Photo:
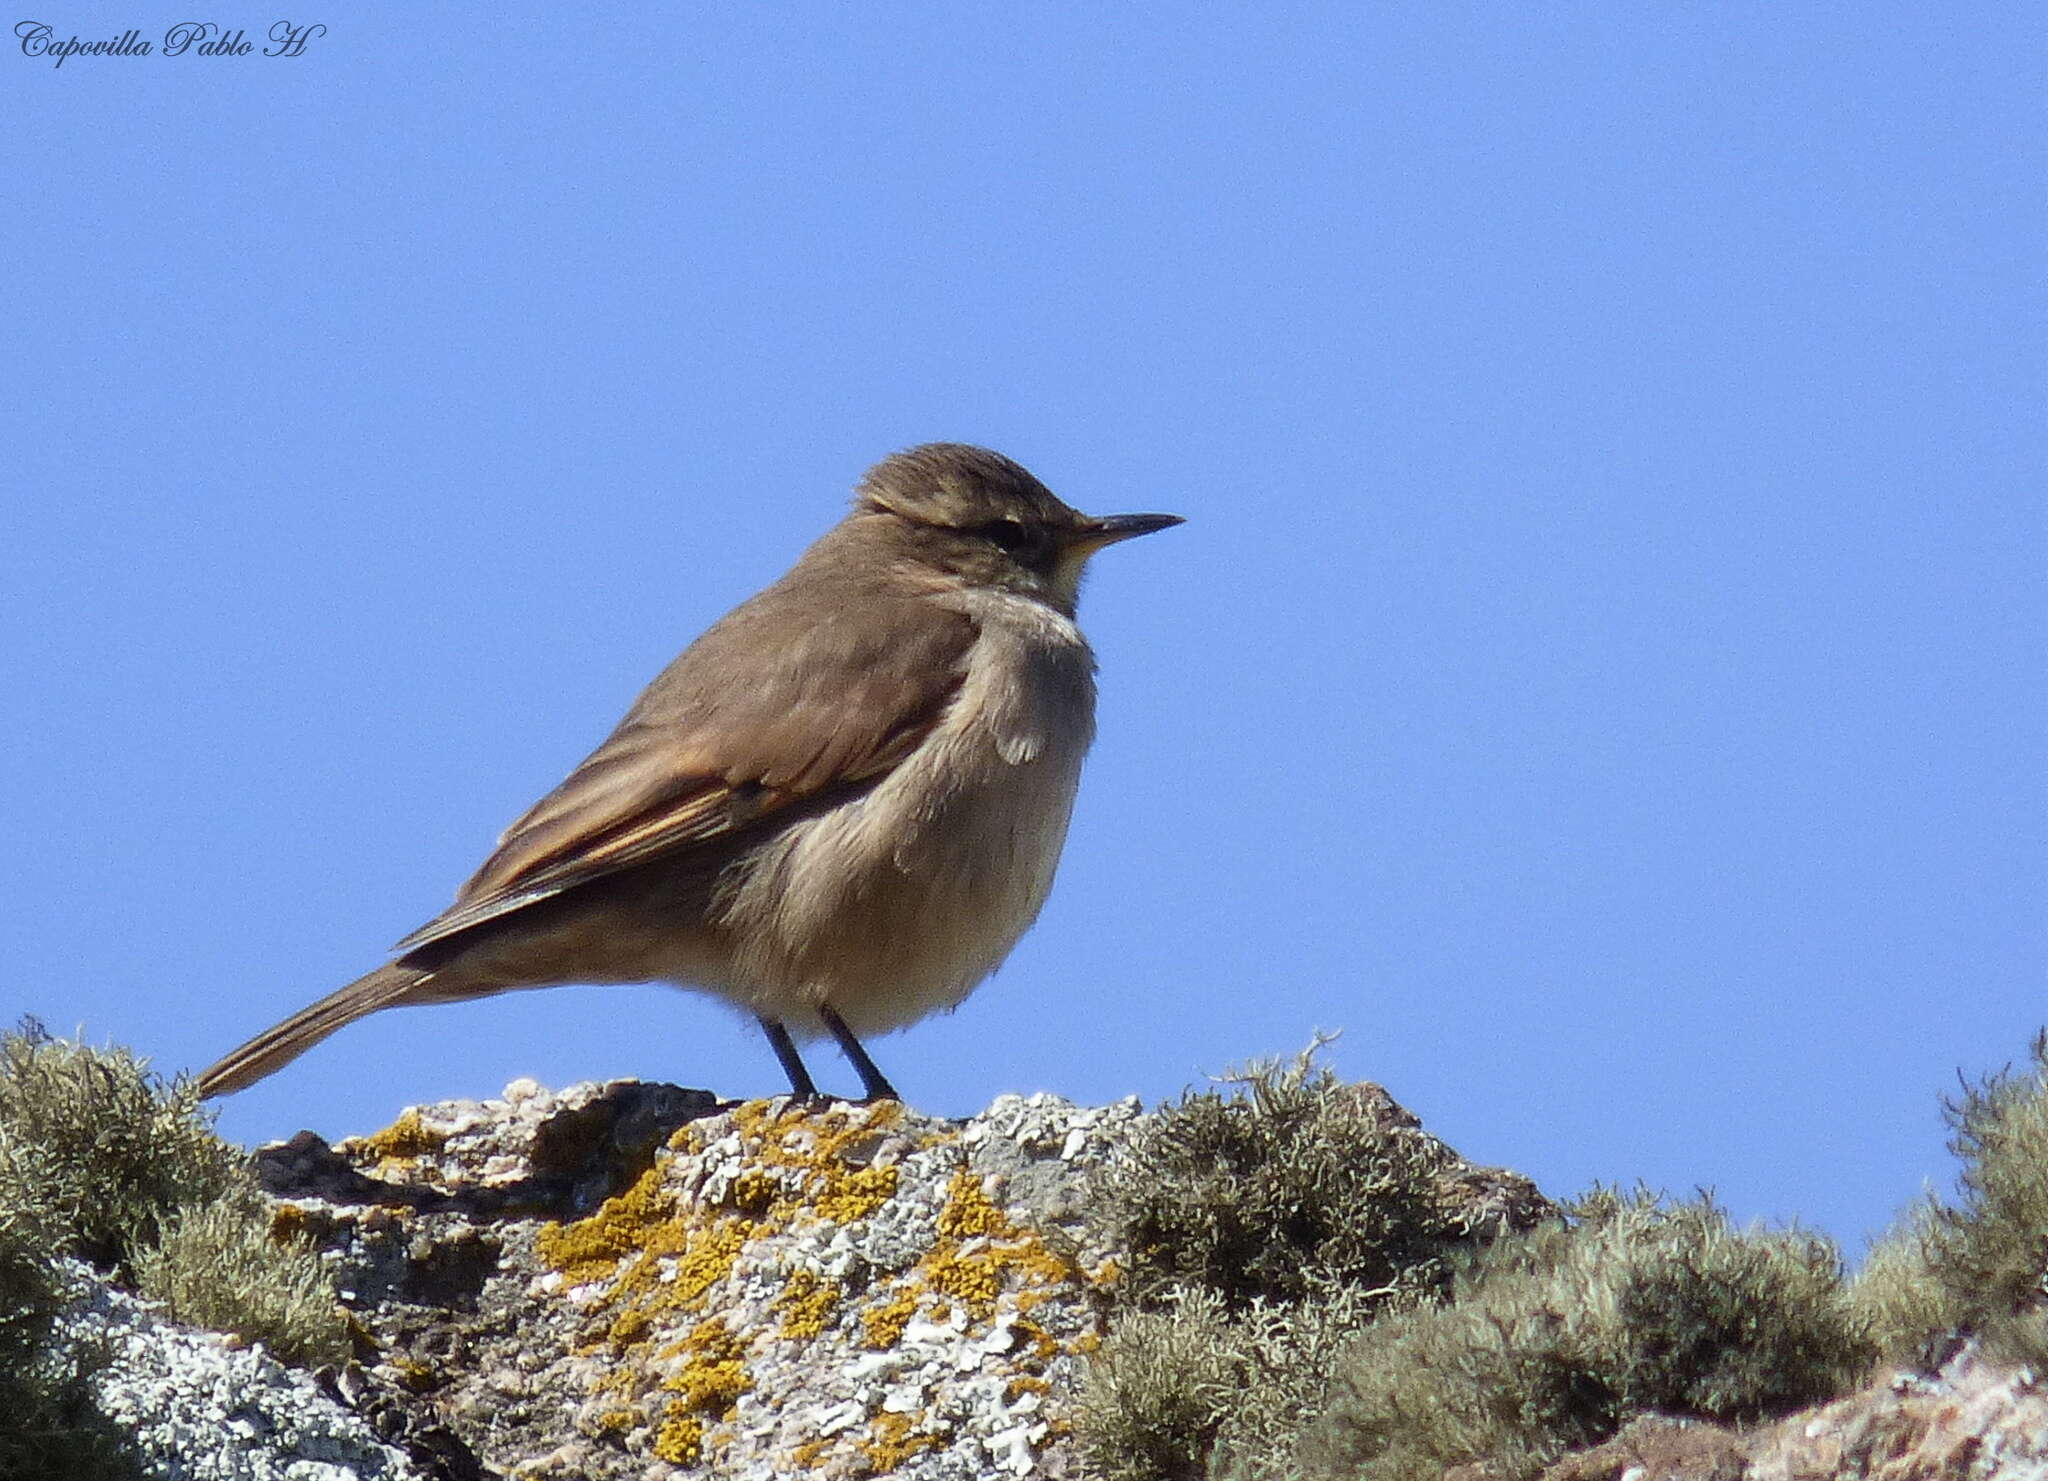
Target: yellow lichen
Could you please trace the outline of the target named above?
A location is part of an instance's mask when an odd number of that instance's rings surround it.
[[[700,1321],[678,1347],[687,1359],[681,1371],[664,1383],[663,1388],[682,1395],[691,1408],[724,1414],[738,1397],[753,1386],[744,1369],[744,1346],[719,1317]]]
[[[596,1394],[615,1394],[624,1399],[633,1399],[643,1396],[651,1387],[651,1380],[636,1365],[622,1364],[610,1368],[594,1380],[591,1391]]]
[[[1038,1323],[1020,1317],[1013,1325],[1013,1331],[1023,1336],[1030,1345],[1030,1357],[1042,1362],[1048,1360],[1058,1352],[1058,1342]],[[1044,1299],[1050,1299],[1051,1292],[1036,1293]]]
[[[615,1408],[604,1412],[595,1420],[595,1428],[601,1433],[620,1433],[636,1428],[640,1421],[640,1415],[632,1409]]]
[[[665,1419],[656,1436],[652,1451],[658,1458],[676,1465],[693,1465],[701,1458],[705,1426],[699,1418],[685,1413],[672,1413]]]
[[[753,1231],[753,1225],[739,1220],[727,1220],[701,1233],[680,1251],[673,1286],[673,1299],[662,1304],[694,1306],[709,1288],[727,1275]]]
[[[417,1108],[408,1108],[389,1128],[360,1140],[359,1145],[382,1160],[401,1160],[412,1159],[439,1151],[446,1141],[446,1136],[427,1128]]]
[[[585,1351],[608,1345],[614,1353],[623,1353],[651,1339],[671,1313],[698,1310],[711,1289],[727,1276],[758,1227],[748,1220],[684,1207],[664,1182],[664,1166],[657,1162],[626,1191],[606,1201],[594,1215],[575,1223],[545,1227],[536,1238],[540,1257],[576,1284],[608,1283],[596,1310],[613,1312],[609,1324]]]
[[[627,1192],[606,1200],[597,1213],[574,1223],[545,1226],[537,1235],[537,1251],[544,1262],[578,1284],[609,1276],[623,1257],[647,1247],[652,1232],[669,1221],[675,1211],[674,1198],[663,1186],[662,1170],[659,1164],[648,1169]]]
[[[885,1476],[899,1469],[909,1460],[938,1443],[935,1436],[917,1431],[911,1418],[903,1414],[885,1411],[874,1416],[870,1423],[868,1435],[857,1444],[860,1454],[873,1475]]]
[[[671,1350],[684,1358],[681,1366],[661,1387],[678,1396],[669,1402],[654,1446],[657,1456],[681,1465],[699,1461],[706,1447],[707,1423],[730,1417],[737,1400],[754,1386],[745,1366],[745,1349],[737,1337],[716,1317],[698,1323],[688,1336]]]
[[[971,1320],[989,1320],[1008,1292],[1011,1309],[1020,1317],[1086,1276],[1056,1256],[1034,1231],[1018,1227],[990,1197],[982,1179],[964,1168],[949,1181],[946,1201],[934,1224],[939,1237],[906,1279],[861,1315],[868,1346],[884,1350],[897,1344],[923,1299],[930,1298],[932,1320],[947,1321],[958,1307]],[[1029,1360],[1044,1361],[1058,1344],[1038,1325],[1019,1321],[1019,1332],[1030,1345]]]
[[[731,1187],[731,1201],[738,1208],[757,1217],[767,1213],[773,1208],[781,1193],[781,1181],[771,1173],[758,1169],[748,1169],[735,1178]]]
[[[893,1196],[899,1183],[896,1168],[871,1166],[868,1159],[887,1132],[901,1120],[901,1107],[891,1102],[856,1108],[836,1105],[815,1114],[780,1102],[754,1101],[734,1109],[733,1122],[746,1155],[761,1164],[742,1172],[732,1186],[737,1205],[768,1220],[786,1221],[806,1213],[841,1224],[867,1217]]]
[[[897,1345],[917,1307],[918,1293],[914,1286],[906,1283],[900,1286],[888,1300],[863,1312],[861,1318],[867,1345],[878,1350],[889,1350]]]
[[[970,1172],[963,1170],[954,1174],[949,1185],[948,1198],[937,1219],[937,1228],[941,1234],[961,1239],[977,1236],[1011,1233],[1010,1221],[989,1199],[980,1180]]]
[[[270,1217],[269,1232],[272,1241],[281,1244],[287,1244],[309,1237],[312,1232],[312,1219],[304,1208],[296,1204],[287,1202],[277,1205]]]
[[[612,1323],[606,1334],[615,1351],[621,1351],[646,1338],[653,1324],[652,1314],[638,1307],[628,1307]]]
[[[672,1313],[700,1309],[706,1293],[729,1273],[754,1229],[742,1221],[727,1219],[708,1228],[693,1228],[679,1223],[664,1226],[650,1234],[648,1246],[626,1263],[599,1306],[618,1310],[604,1334],[604,1339],[616,1353],[651,1338],[662,1319]]]
[[[898,1183],[898,1170],[893,1166],[864,1168],[844,1174],[816,1198],[815,1206],[820,1216],[837,1223],[845,1223],[867,1217],[894,1196]]]
[[[809,1271],[799,1270],[790,1275],[783,1290],[771,1303],[771,1308],[782,1312],[780,1333],[783,1337],[799,1340],[810,1340],[822,1335],[839,1300],[838,1287],[820,1280]]]
[[[964,1251],[959,1248],[941,1246],[928,1253],[920,1265],[920,1272],[931,1287],[955,1299],[975,1318],[984,1318],[990,1315],[1003,1286],[1002,1273],[988,1248],[974,1248]]]
[[[595,1309],[610,1318],[598,1342],[633,1355],[617,1367],[637,1373],[636,1383],[597,1387],[617,1395],[605,1402],[601,1430],[625,1427],[612,1414],[634,1414],[633,1425],[653,1423],[653,1454],[674,1465],[715,1465],[741,1399],[753,1389],[746,1340],[811,1342],[832,1333],[850,1296],[830,1279],[808,1269],[788,1273],[761,1329],[736,1334],[713,1316],[681,1335],[671,1317],[687,1312],[699,1317],[757,1235],[820,1221],[841,1224],[871,1217],[899,1192],[899,1167],[890,1158],[920,1140],[957,1141],[957,1136],[892,1135],[903,1114],[899,1106],[805,1108],[780,1100],[743,1103],[723,1118],[678,1129],[669,1141],[670,1152],[711,1157],[722,1165],[697,1171],[723,1179],[712,1206],[684,1201],[665,1184],[668,1156],[586,1220],[544,1229],[538,1242],[543,1260],[578,1284],[603,1283]],[[1058,1256],[1039,1232],[1013,1222],[981,1176],[963,1167],[950,1176],[929,1248],[910,1271],[884,1280],[865,1295],[844,1328],[875,1350],[895,1349],[921,1311],[940,1321],[1015,1324],[1006,1398],[1047,1392],[1043,1366],[1058,1353],[1093,1344],[1092,1334],[1058,1339],[1025,1315],[1059,1293],[1115,1279],[1113,1265],[1091,1273]],[[828,1463],[883,1475],[941,1442],[916,1417],[884,1412],[862,1429],[797,1447],[782,1458],[792,1474],[805,1474]],[[615,1407],[644,1401],[655,1382],[665,1391],[650,1411]]]

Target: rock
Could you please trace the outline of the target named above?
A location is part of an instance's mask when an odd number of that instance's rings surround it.
[[[2048,1481],[2048,1398],[2027,1370],[1988,1361],[1974,1343],[1964,1343],[1935,1372],[1886,1374],[1851,1395],[1742,1433],[1719,1426],[1654,1417],[1637,1420],[1605,1444],[1565,1458],[1545,1472],[1543,1481],[1815,1481],[1839,1477],[1870,1481]]]
[[[127,1439],[142,1476],[158,1481],[433,1481],[399,1450],[382,1442],[364,1417],[322,1389],[311,1376],[278,1363],[259,1348],[234,1348],[227,1338],[162,1322],[144,1303],[113,1288],[83,1264],[64,1262],[77,1302],[57,1320],[56,1343],[97,1356],[85,1388],[85,1400]]]
[[[498,1100],[417,1106],[380,1134],[331,1144],[307,1132],[254,1156],[278,1229],[310,1235],[330,1262],[359,1332],[359,1363],[312,1378],[216,1335],[175,1328],[77,1265],[78,1303],[59,1325],[61,1341],[102,1344],[113,1361],[91,1378],[90,1402],[133,1440],[147,1476],[229,1481],[494,1481],[897,1476],[911,1481],[1078,1477],[1070,1424],[1088,1354],[1100,1343],[1128,1252],[1106,1248],[1084,1215],[1089,1178],[1145,1121],[1135,1100],[1089,1109],[1049,1096],[1004,1096],[967,1121],[933,1118],[894,1104],[723,1102],[706,1092],[626,1081],[550,1092],[522,1080]],[[1550,1468],[1543,1481],[1808,1481],[1842,1475],[1882,1481],[2048,1481],[2048,1403],[2029,1372],[1998,1365],[1961,1343],[1936,1372],[1890,1375],[1836,1402],[1746,1430],[1651,1415]],[[1548,1206],[1526,1179],[1453,1160],[1448,1172],[1477,1229],[1520,1227]],[[1391,1133],[1427,1134],[1377,1086],[1350,1088]]]
[[[258,1173],[286,1225],[309,1232],[331,1256],[370,1345],[364,1378],[383,1396],[409,1396],[502,1477],[656,1478],[702,1467],[724,1477],[1072,1475],[1065,1412],[1104,1322],[1114,1253],[1092,1244],[1078,1196],[1085,1173],[1114,1151],[1141,1115],[1136,1101],[1085,1109],[1050,1096],[1004,1097],[967,1122],[927,1117],[894,1104],[720,1103],[706,1093],[617,1081],[552,1094],[524,1083],[497,1101],[416,1107],[383,1134],[330,1145],[306,1134],[257,1154]]]

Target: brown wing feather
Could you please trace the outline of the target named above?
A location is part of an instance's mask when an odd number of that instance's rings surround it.
[[[957,694],[975,630],[971,620],[914,593],[879,590],[832,569],[814,570],[800,613],[791,609],[788,577],[733,612],[688,648],[642,695],[616,731],[556,789],[510,827],[449,910],[398,944],[407,952],[625,867],[714,842],[753,821],[794,805],[869,786],[909,754],[935,726]],[[866,609],[857,625],[837,619],[854,598]]]

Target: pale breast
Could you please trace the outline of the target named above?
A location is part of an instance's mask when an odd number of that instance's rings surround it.
[[[993,593],[974,593],[981,635],[969,655],[960,697],[920,748],[868,795],[796,825],[762,848],[724,910],[726,928],[740,949],[727,990],[761,1012],[805,1022],[807,1007],[828,1000],[857,1033],[885,1032],[957,1003],[1001,962],[1035,918],[1052,884],[1093,723],[1093,657],[1073,622],[1041,604]]]

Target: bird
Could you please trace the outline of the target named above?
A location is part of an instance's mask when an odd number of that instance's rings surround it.
[[[263,1079],[347,1025],[375,1011],[572,983],[662,982],[709,993],[754,1017],[799,1100],[820,1098],[796,1042],[831,1036],[859,1076],[867,1101],[901,1099],[860,1041],[955,1007],[1001,963],[1036,918],[1050,890],[1094,727],[1096,658],[1074,619],[1085,563],[1102,547],[1183,523],[1173,514],[1082,515],[1014,460],[978,445],[933,442],[893,454],[865,471],[846,515],[809,547],[785,575],[714,623],[654,679],[603,743],[508,829],[448,909],[399,942],[390,961],[252,1038],[196,1077],[201,1097],[225,1096]]]

